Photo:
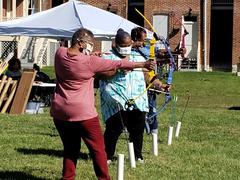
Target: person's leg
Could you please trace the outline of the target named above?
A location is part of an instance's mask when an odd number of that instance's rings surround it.
[[[135,110],[127,112],[129,113],[127,126],[129,133],[130,142],[133,142],[134,146],[134,150],[136,159],[141,158],[139,159],[143,159],[142,154],[143,136],[145,124],[145,120],[146,114],[145,112],[142,112],[138,110]]]
[[[122,133],[123,125],[120,114],[118,113],[108,119],[106,122],[106,128],[104,133],[105,149],[105,150],[107,154],[107,158],[108,160],[112,160],[113,157],[115,152],[117,142],[120,135]]]
[[[151,133],[156,133],[157,135],[158,131],[158,123],[157,118],[155,115],[153,118],[153,123],[150,125]]]
[[[98,117],[94,118],[87,120],[81,122],[82,130],[82,138],[87,146],[89,150],[93,160],[93,164],[96,176],[98,177],[98,180],[109,180],[110,178],[108,171],[107,162],[107,158],[105,150],[104,141],[100,125]]]
[[[152,96],[151,101],[151,113],[152,119],[150,121],[152,122],[149,124],[150,128],[150,132],[153,133],[158,133],[158,124],[156,112],[156,94],[154,93],[150,96]],[[150,113],[150,110],[149,111]]]
[[[146,116],[145,127],[146,129],[146,133],[149,134],[151,133],[152,125],[154,121],[154,117],[153,119],[154,113],[154,106],[153,102],[154,104],[154,99],[153,92],[149,91],[148,92],[148,97],[149,111]]]
[[[58,120],[54,119],[54,122],[57,129],[61,138],[64,147],[63,158],[63,162],[62,179],[65,180],[72,180],[74,179],[76,175],[75,171],[78,157],[79,155],[81,143],[81,139],[79,131],[79,122],[69,122],[61,120]]]

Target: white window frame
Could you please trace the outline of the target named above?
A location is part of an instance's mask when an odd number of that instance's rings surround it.
[[[36,0],[28,0],[28,12],[30,9],[32,15],[33,14],[35,13],[35,8]]]

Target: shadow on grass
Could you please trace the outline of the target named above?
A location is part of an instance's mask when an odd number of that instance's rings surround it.
[[[47,180],[45,179],[36,177],[32,175],[28,174],[24,172],[16,171],[0,171],[0,179],[3,180],[26,180],[28,179],[31,180],[29,179],[34,180]]]
[[[228,110],[240,110],[240,106],[231,106],[233,107],[229,107]]]
[[[58,137],[60,135],[56,133],[35,133],[38,135],[48,136],[53,137]]]
[[[50,156],[63,157],[63,151],[61,150],[44,149],[30,149],[24,148],[21,148],[17,149],[17,151],[26,155],[30,154],[33,155],[46,155]],[[87,153],[80,152],[79,154],[79,158],[83,160],[88,160],[90,159],[90,155]]]

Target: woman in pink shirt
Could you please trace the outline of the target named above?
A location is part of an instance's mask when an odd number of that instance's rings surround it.
[[[59,133],[64,147],[63,172],[62,179],[74,179],[76,174],[75,173],[76,166],[81,146],[81,137],[90,151],[93,162],[95,173],[99,180],[106,180],[110,179],[108,172],[107,161],[105,150],[103,137],[97,112],[94,103],[94,89],[93,87],[94,75],[98,73],[120,69],[146,68],[153,69],[153,64],[148,61],[146,62],[136,63],[130,62],[126,59],[121,61],[103,60],[96,56],[88,55],[92,52],[94,43],[94,37],[92,32],[86,29],[82,28],[75,32],[72,38],[72,43],[70,48],[60,47],[57,51],[55,57],[55,70],[57,82],[55,92],[53,96],[51,108],[51,116],[53,117],[55,125]]]

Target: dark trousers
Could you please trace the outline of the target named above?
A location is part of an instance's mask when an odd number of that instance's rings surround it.
[[[148,134],[150,133],[157,132],[158,128],[158,122],[156,112],[156,104],[157,106],[156,99],[156,93],[154,92],[150,92],[149,90],[148,95],[149,109],[149,113],[147,114],[146,123],[146,130]]]
[[[106,121],[106,127],[104,135],[105,144],[105,148],[107,155],[107,159],[112,159],[115,152],[117,141],[119,137],[123,130],[124,125],[126,127],[129,133],[129,138],[130,142],[133,142],[135,155],[136,159],[139,158],[143,159],[142,154],[143,136],[145,124],[145,119],[146,113],[138,110],[135,110],[131,111],[121,111],[116,114],[110,118]]]
[[[95,173],[99,180],[109,180],[110,178],[108,172],[107,161],[104,144],[104,141],[98,117],[87,120],[75,122],[72,122],[54,119],[54,122],[57,129],[61,138],[64,147],[63,162],[63,175],[62,180],[71,180],[75,178],[75,171],[78,157],[80,152],[81,144],[81,137],[88,148],[90,153],[93,160],[93,164]]]

